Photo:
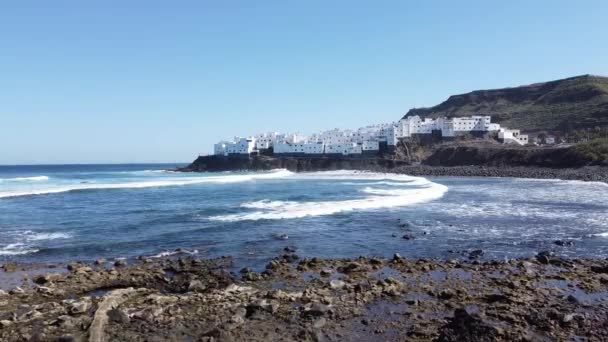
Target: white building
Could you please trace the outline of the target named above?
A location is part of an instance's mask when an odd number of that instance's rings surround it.
[[[232,142],[223,141],[214,145],[214,154],[219,155],[225,155],[225,156],[233,154],[247,155],[252,153],[255,149],[255,138],[251,137],[247,138],[243,138],[235,137]]]
[[[281,134],[277,132],[261,133],[249,138],[234,138],[232,142],[223,141],[214,145],[214,154],[219,155],[242,154],[250,154],[254,152],[262,152],[271,148],[275,154],[336,155],[348,155],[377,154],[385,149],[390,152],[398,143],[400,139],[409,138],[415,136],[425,136],[438,135],[444,139],[452,139],[458,136],[469,134],[480,136],[488,132],[499,132],[499,139],[506,143],[527,144],[527,135],[521,135],[519,131],[501,128],[499,124],[491,123],[491,116],[478,116],[451,118],[444,117],[435,119],[427,118],[423,119],[417,116],[403,118],[398,123],[371,125],[352,130],[335,129],[313,134],[309,136],[298,133]]]
[[[520,133],[520,130],[513,130],[501,128],[498,134],[498,140],[506,144],[515,144],[524,145],[528,144],[528,136]]]

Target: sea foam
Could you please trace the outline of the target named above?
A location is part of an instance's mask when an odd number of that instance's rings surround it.
[[[48,178],[50,177],[42,175],[44,176],[23,177],[7,178],[0,178],[0,182],[14,182],[41,181],[46,181],[50,179]]]
[[[270,179],[286,177],[292,175],[290,171],[279,169],[266,173],[234,175],[198,177],[182,177],[170,179],[143,181],[122,182],[118,183],[83,183],[33,188],[0,191],[0,198],[27,196],[49,194],[75,191],[90,190],[113,189],[144,188],[157,187],[178,186],[207,183],[234,183],[252,181],[259,179]]]
[[[333,171],[331,172],[319,172],[294,175],[289,178],[304,179],[332,179],[373,180],[388,179],[395,182],[403,182],[400,187],[396,186],[389,189],[364,188],[363,192],[372,195],[363,198],[338,201],[318,201],[304,202],[263,200],[244,203],[240,206],[249,209],[257,209],[257,211],[208,217],[210,220],[230,222],[248,220],[275,219],[289,219],[313,216],[329,215],[356,210],[369,210],[405,206],[434,200],[443,196],[449,190],[446,186],[432,182],[420,177],[413,177],[402,175],[393,175],[374,173],[364,173],[348,171]]]

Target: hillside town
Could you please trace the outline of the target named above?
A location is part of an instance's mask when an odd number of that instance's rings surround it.
[[[221,155],[225,156],[234,155],[248,156],[253,154],[291,156],[373,156],[383,153],[392,153],[399,141],[410,141],[415,140],[422,143],[430,143],[436,141],[450,141],[462,137],[482,138],[487,137],[492,137],[505,144],[511,144],[524,145],[528,144],[528,136],[523,134],[518,130],[503,128],[499,124],[491,122],[491,116],[476,116],[452,118],[422,119],[418,116],[410,116],[393,123],[372,125],[352,130],[335,129],[309,135],[294,133],[285,134],[276,132],[262,133],[247,137],[236,137],[231,141],[222,141],[214,144],[214,155]]]

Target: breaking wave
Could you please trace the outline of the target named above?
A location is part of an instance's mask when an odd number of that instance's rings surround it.
[[[111,183],[100,184],[82,183],[58,186],[51,186],[39,188],[18,190],[0,191],[0,198],[49,194],[76,191],[89,190],[112,189],[143,188],[156,187],[179,186],[206,183],[231,183],[251,181],[258,179],[270,179],[286,177],[292,175],[292,172],[281,169],[261,174],[251,174],[201,177],[183,177],[172,179],[131,182]]]
[[[305,202],[261,200],[241,204],[241,208],[257,209],[257,211],[234,214],[222,215],[209,217],[210,220],[230,222],[248,220],[275,219],[290,219],[311,216],[331,215],[337,213],[358,210],[369,210],[405,206],[434,200],[443,196],[449,190],[446,186],[428,181],[424,178],[401,175],[392,175],[372,173],[363,173],[343,171],[321,172],[295,175],[291,178],[310,179],[359,179],[364,180],[389,179],[400,185],[387,189],[365,188],[361,191],[372,196],[362,198],[338,201],[317,201]]]
[[[30,248],[23,243],[12,243],[0,248],[0,256],[4,256],[19,255],[34,253],[38,252],[39,250],[34,248]]]
[[[23,231],[15,231],[6,233],[13,242],[9,243],[5,246],[0,246],[0,256],[4,255],[5,256],[29,254],[38,252],[40,250],[35,246],[36,242],[60,239],[67,239],[72,238],[71,234],[63,232],[35,232],[28,230]]]
[[[46,181],[50,179],[48,178],[50,177],[42,175],[44,176],[23,177],[9,178],[0,178],[0,182],[10,182],[39,181]]]

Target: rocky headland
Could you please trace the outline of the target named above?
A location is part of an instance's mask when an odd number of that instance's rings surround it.
[[[241,157],[231,156],[201,156],[187,166],[176,170],[184,172],[256,171],[262,171],[276,169],[287,169],[294,172],[325,171],[341,169],[398,173],[420,176],[457,176],[504,177],[576,180],[608,182],[608,166],[607,161],[592,154],[583,153],[576,147],[552,147],[548,148],[528,147],[510,147],[483,143],[445,144],[437,146],[418,162],[413,162],[405,157],[402,144],[394,155],[365,158],[331,157],[294,157],[260,156]]]
[[[0,273],[0,280],[16,273],[23,283],[0,291],[0,341],[243,341],[293,340],[306,341],[365,341],[376,340],[399,341],[475,341],[608,340],[608,260],[563,259],[550,252],[541,252],[535,257],[510,260],[483,260],[483,250],[469,251],[452,260],[406,259],[396,254],[390,259],[370,257],[342,259],[299,258],[296,250],[286,247],[285,253],[270,261],[263,270],[244,268],[235,271],[232,258],[200,259],[185,255],[162,258],[145,258],[62,265],[46,265],[45,273],[26,265],[6,263]]]

